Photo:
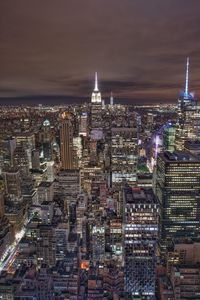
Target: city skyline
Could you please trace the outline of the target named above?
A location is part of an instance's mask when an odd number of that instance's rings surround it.
[[[139,102],[147,103],[164,102],[170,103],[175,102],[181,89],[184,89],[184,73],[186,56],[191,58],[191,91],[198,95],[200,91],[198,84],[200,62],[198,56],[200,45],[197,38],[199,25],[198,14],[200,7],[199,1],[185,1],[181,0],[160,2],[156,0],[144,5],[144,1],[127,1],[122,4],[120,0],[111,1],[109,5],[103,1],[88,1],[83,4],[80,0],[72,3],[64,1],[43,3],[36,2],[28,4],[21,0],[16,4],[9,1],[0,4],[1,12],[0,18],[2,23],[0,33],[1,44],[0,53],[1,72],[0,79],[0,96],[2,104],[7,103],[17,104],[22,103],[31,104],[48,101],[48,97],[53,104],[58,98],[61,103],[68,102],[74,103],[89,100],[90,92],[93,87],[93,75],[96,70],[99,75],[100,89],[104,98],[108,100],[111,90],[116,99],[123,103],[137,104]]]

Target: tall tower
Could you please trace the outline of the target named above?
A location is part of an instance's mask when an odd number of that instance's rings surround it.
[[[73,130],[71,120],[71,114],[67,112],[63,112],[62,117],[60,129],[60,134],[61,154],[61,160],[62,168],[66,170],[67,169],[73,169]]]
[[[184,90],[181,94],[178,100],[178,111],[177,109],[178,116],[176,133],[175,140],[175,146],[177,150],[183,150],[185,141],[189,139],[194,140],[199,139],[200,129],[199,123],[200,113],[200,107],[198,107],[195,100],[193,95],[189,92],[189,58],[187,58],[186,71],[185,84],[185,88]]]
[[[101,97],[101,94],[98,87],[98,76],[96,71],[95,74],[95,84],[91,99],[91,102],[94,103],[100,103],[100,105],[102,101]]]
[[[190,238],[197,237],[199,233],[200,219],[200,162],[199,158],[187,152],[179,151],[171,153],[167,151],[158,155],[154,189],[160,203],[162,203],[162,228],[161,237],[165,247],[180,238]]]
[[[128,185],[124,187],[123,199],[124,197],[123,214],[123,233],[124,248],[123,250],[124,262],[125,296],[132,298],[155,300],[156,268],[156,257],[158,237],[159,227],[159,208],[157,199],[151,189],[132,188]]]
[[[92,93],[91,102],[91,129],[98,129],[102,128],[102,119],[101,114],[102,116],[102,103],[101,94],[99,90],[98,84],[98,80],[97,71],[95,74],[95,84],[94,89]]]
[[[110,105],[113,106],[114,102],[113,93],[111,91],[110,100]]]

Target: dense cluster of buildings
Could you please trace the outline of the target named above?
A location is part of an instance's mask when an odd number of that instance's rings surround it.
[[[200,108],[188,88],[189,58],[187,63],[185,91],[180,95],[177,108],[173,105],[153,106],[128,106],[115,104],[112,94],[108,105],[102,98],[98,83],[97,72],[95,76],[95,85],[90,102],[80,105],[45,107],[1,107],[0,162],[0,299],[31,300],[71,300],[114,299],[175,300],[200,299],[200,128]]]

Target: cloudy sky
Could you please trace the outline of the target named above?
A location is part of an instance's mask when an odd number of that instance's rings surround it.
[[[67,98],[78,99],[89,97],[93,86],[94,71],[98,71],[101,91],[106,98],[112,90],[116,98],[120,98],[131,102],[176,101],[179,92],[184,86],[184,77],[186,57],[190,56],[190,90],[195,92],[200,98],[200,0],[5,0],[0,2],[0,98],[27,96],[27,102],[32,97],[41,96],[63,96]]]

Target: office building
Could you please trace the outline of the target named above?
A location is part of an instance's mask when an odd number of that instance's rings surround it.
[[[7,193],[10,197],[14,197],[18,198],[21,197],[21,182],[20,173],[18,169],[15,169],[13,168],[8,170],[3,173],[4,179],[5,189],[6,195]]]
[[[102,262],[105,258],[105,229],[104,225],[94,225],[92,229],[92,255],[93,261],[100,261]]]
[[[180,238],[197,237],[199,233],[200,217],[200,160],[195,156],[186,152],[177,152],[179,151],[171,153],[169,152],[165,152],[158,155],[157,166],[155,176],[155,187],[154,185],[155,192],[162,206],[162,240],[164,240],[166,244],[171,244],[175,240]]]
[[[175,149],[175,140],[176,126],[169,122],[169,124],[168,122],[164,128],[163,133],[163,147],[165,151],[168,151],[173,152]]]
[[[68,170],[73,169],[73,129],[71,121],[71,117],[72,117],[70,113],[64,112],[62,115],[62,117],[60,127],[60,140],[61,160],[61,165],[64,170]]]
[[[111,133],[111,161],[112,183],[113,186],[121,186],[122,182],[126,182],[132,185],[135,185],[137,180],[137,161],[138,157],[137,144],[137,128],[133,127],[134,128],[126,127],[113,127]]]
[[[88,132],[88,116],[86,112],[83,112],[80,117],[79,133],[80,136],[87,136]]]
[[[123,237],[124,243],[123,247],[124,263],[124,276],[125,284],[124,282],[125,296],[128,297],[141,297],[141,299],[155,299],[155,291],[156,275],[155,275],[157,256],[157,248],[159,225],[159,208],[157,199],[151,189],[132,188],[129,186],[125,186],[124,191],[123,232]]]

